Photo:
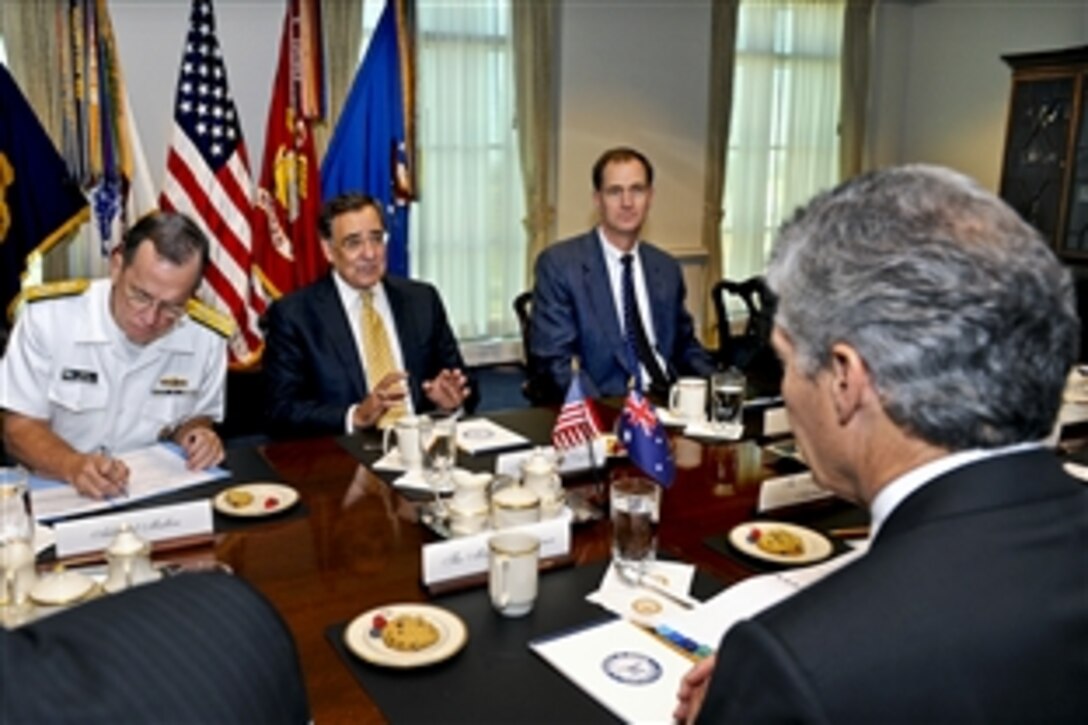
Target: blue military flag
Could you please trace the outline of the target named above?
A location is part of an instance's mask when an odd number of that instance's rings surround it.
[[[410,156],[410,135],[405,131],[412,117],[406,99],[411,98],[409,34],[406,29],[400,0],[387,0],[366,52],[361,69],[356,76],[324,158],[321,170],[322,197],[327,200],[345,192],[360,192],[372,196],[382,204],[390,237],[387,258],[389,272],[401,276],[408,276],[408,202],[413,198]]]
[[[9,318],[13,312],[28,254],[44,253],[82,225],[90,217],[87,202],[77,183],[70,176],[64,161],[6,68],[0,64],[0,310],[6,310]]]
[[[666,488],[671,485],[675,477],[675,466],[664,427],[656,415],[650,402],[635,388],[629,392],[619,419],[618,430],[619,439],[625,448],[631,461],[647,475]]]

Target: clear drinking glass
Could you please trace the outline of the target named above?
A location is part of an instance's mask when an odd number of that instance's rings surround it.
[[[27,472],[20,467],[0,467],[0,580],[0,606],[5,608],[20,607],[26,603],[35,579],[35,555],[33,547],[34,523],[31,515]]]
[[[744,374],[738,370],[731,369],[714,373],[711,378],[711,416],[714,427],[721,428],[742,424],[742,413],[745,394],[746,380]]]
[[[437,492],[454,490],[451,473],[456,463],[457,444],[456,439],[457,418],[453,415],[436,415],[430,417],[421,429],[420,436],[422,449],[423,467],[430,485]]]
[[[631,476],[616,480],[611,484],[610,499],[612,530],[612,555],[623,574],[630,570],[641,575],[655,559],[660,499],[658,486],[649,479]]]

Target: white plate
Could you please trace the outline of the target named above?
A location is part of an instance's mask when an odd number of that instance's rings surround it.
[[[373,664],[396,668],[413,668],[440,662],[456,654],[467,642],[468,635],[466,626],[458,616],[447,610],[432,605],[404,603],[379,607],[363,613],[350,622],[344,633],[344,642],[348,649],[358,657]],[[439,636],[435,643],[419,651],[401,651],[387,647],[380,634],[372,635],[373,623],[376,615],[382,615],[388,622],[400,615],[414,615],[423,617],[437,628]]]
[[[786,564],[807,564],[827,558],[833,551],[832,543],[823,535],[809,528],[777,521],[753,521],[736,526],[729,534],[730,543],[740,551],[750,556],[772,562]],[[783,529],[799,537],[803,546],[803,552],[798,555],[782,555],[765,551],[748,538],[753,529]]]
[[[230,487],[220,492],[213,500],[213,504],[216,510],[225,515],[241,517],[259,517],[277,514],[295,505],[299,499],[299,493],[290,486],[274,483],[247,483]],[[253,494],[253,500],[245,506],[235,506],[230,504],[227,499],[228,494],[233,491],[243,491]]]

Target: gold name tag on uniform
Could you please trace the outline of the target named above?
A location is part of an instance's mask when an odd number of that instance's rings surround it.
[[[62,381],[71,382],[82,382],[92,384],[96,384],[98,380],[98,376],[96,372],[91,370],[73,369],[62,369],[61,376]]]
[[[190,388],[188,379],[176,376],[162,377],[153,388],[152,393],[158,395],[179,395],[193,392]]]

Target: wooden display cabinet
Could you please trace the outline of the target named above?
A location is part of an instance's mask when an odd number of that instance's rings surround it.
[[[1002,58],[1012,69],[1012,84],[1000,195],[1029,222],[1038,228],[1063,259],[1073,264],[1088,264],[1088,107],[1088,46],[1060,50],[1007,55]]]

